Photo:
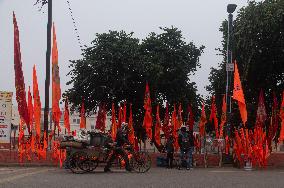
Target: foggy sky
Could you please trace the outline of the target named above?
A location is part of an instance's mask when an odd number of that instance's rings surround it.
[[[69,0],[71,5],[80,36],[83,44],[88,45],[94,38],[96,33],[106,32],[109,30],[124,30],[128,32],[134,31],[136,38],[143,39],[152,31],[159,32],[159,27],[168,27],[173,26],[179,28],[187,42],[193,41],[198,47],[202,45],[206,47],[200,59],[202,67],[190,78],[197,83],[198,93],[204,96],[208,94],[204,88],[208,83],[208,76],[210,71],[210,67],[217,67],[222,58],[216,55],[215,48],[221,47],[222,34],[218,30],[223,20],[227,18],[226,7],[228,3],[234,3],[238,5],[238,9],[247,4],[246,0],[152,0]],[[45,53],[46,53],[46,42],[47,6],[43,7],[42,12],[38,11],[39,7],[33,5],[37,0],[0,0],[0,90],[5,91],[13,91],[15,96],[13,57],[13,31],[12,12],[15,11],[19,27],[23,68],[26,86],[26,91],[32,83],[32,67],[36,63],[41,100],[44,106]],[[81,58],[81,51],[78,44],[66,0],[53,0],[53,20],[56,26],[59,55],[59,62],[62,92],[68,87],[64,84],[70,79],[66,76],[69,70],[68,65],[70,60]]]

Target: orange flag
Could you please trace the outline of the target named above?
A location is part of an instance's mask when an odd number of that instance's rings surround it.
[[[121,121],[126,122],[127,111],[126,102],[124,102],[123,113],[123,120]]]
[[[121,106],[119,107],[118,120],[118,126],[117,124],[118,128],[121,128],[121,125],[123,121],[123,110]]]
[[[144,101],[144,105],[145,113],[143,123],[143,127],[145,128],[147,136],[148,136],[148,138],[152,139],[152,109],[150,96],[150,92],[148,83],[147,81],[146,85]]]
[[[128,126],[129,130],[128,137],[130,143],[134,146],[135,144],[135,137],[133,125],[133,121],[132,108],[132,104],[130,104],[129,113],[129,119]]]
[[[238,67],[236,62],[235,60],[234,67],[235,65],[234,78],[234,82],[233,99],[234,99],[238,101],[238,104],[241,116],[242,121],[244,125],[246,125],[247,119],[247,113],[246,104],[244,96],[243,91],[239,74]]]
[[[64,125],[66,130],[67,130],[69,136],[70,134],[70,121],[69,112],[68,103],[68,99],[66,98],[65,102],[64,117]]]
[[[34,114],[35,126],[37,138],[38,140],[40,139],[41,131],[41,103],[39,94],[38,85],[36,69],[35,65],[34,64],[33,71],[33,89],[34,107]]]
[[[182,113],[183,109],[182,111],[182,106],[180,102],[178,112],[178,125],[177,129],[178,129],[182,126],[183,122]]]
[[[61,115],[61,112],[59,106],[59,102],[61,97],[60,80],[59,74],[58,57],[58,50],[57,45],[55,27],[53,23],[53,38],[52,57],[52,118],[55,126],[57,126],[59,131],[61,131],[60,125],[59,123]]]
[[[262,89],[260,92],[258,104],[256,119],[256,126],[258,126],[264,128],[265,126],[265,122],[267,118],[267,117],[264,101],[264,94]]]
[[[203,101],[202,105],[202,109],[201,116],[199,124],[199,128],[200,136],[205,136],[205,124],[207,123],[205,111],[205,106]]]
[[[28,94],[28,104],[29,118],[29,122],[28,126],[29,124],[28,128],[30,134],[31,133],[33,128],[33,108],[32,97],[30,89],[30,85],[29,87]]]
[[[162,129],[165,135],[165,138],[168,139],[170,135],[169,119],[170,118],[169,115],[169,106],[167,101],[166,106],[166,110],[164,118],[163,126]]]
[[[221,139],[223,136],[223,128],[226,122],[226,112],[227,108],[226,99],[226,95],[223,96],[222,112],[221,118],[220,129],[220,133],[219,135]],[[226,138],[227,140],[227,137]]]
[[[156,115],[156,119],[155,132],[155,140],[156,142],[160,147],[161,143],[160,132],[161,128],[161,124],[159,112],[159,105],[157,105]]]
[[[19,31],[16,18],[14,12],[13,13],[14,35],[14,62],[15,78],[16,96],[16,100],[18,104],[18,109],[20,117],[24,120],[24,121],[28,126],[29,121],[28,106],[27,107],[26,95],[24,79],[22,68],[21,54],[20,47],[19,35]]]
[[[279,141],[284,141],[284,92],[283,90],[282,98],[282,102],[280,111],[281,123],[281,130],[280,134]]]
[[[176,106],[174,103],[174,110],[172,114],[172,118],[171,120],[172,124],[171,122],[173,129],[173,136],[175,141],[174,143],[174,147],[177,152],[179,146],[178,141],[178,127],[179,121],[178,123],[177,116]]]
[[[215,96],[212,96],[211,112],[210,115],[209,121],[211,122],[213,121],[215,131],[216,135],[216,138],[219,138],[218,129],[218,123],[217,114],[217,110],[215,102]]]
[[[85,113],[84,100],[82,102],[80,116],[81,116],[80,119],[80,129],[86,129],[86,120]]]
[[[117,128],[116,118],[115,111],[115,107],[113,102],[112,104],[112,122],[111,131],[111,135],[114,142],[116,138]]]

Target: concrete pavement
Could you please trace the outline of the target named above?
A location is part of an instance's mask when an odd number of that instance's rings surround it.
[[[115,170],[111,173],[103,173],[101,168],[100,170],[94,173],[84,174],[73,174],[63,169],[48,167],[37,167],[33,168],[19,167],[12,167],[8,168],[0,168],[0,188],[71,188],[87,188],[104,187],[143,188],[168,188],[190,187],[207,188],[225,188],[234,187],[241,188],[245,187],[254,188],[265,188],[269,187],[284,188],[284,170],[266,170],[246,172],[242,170],[231,168],[212,168],[204,169],[200,168],[190,171],[173,169],[155,168],[150,169],[150,171],[144,174],[132,173],[128,173],[123,170]]]

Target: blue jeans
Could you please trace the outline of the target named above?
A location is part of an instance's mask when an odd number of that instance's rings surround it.
[[[193,164],[193,154],[192,156],[193,151],[193,147],[190,147],[189,150],[185,151],[181,151],[181,160],[185,160],[184,159],[186,160],[187,168],[191,168],[193,167],[192,162]]]

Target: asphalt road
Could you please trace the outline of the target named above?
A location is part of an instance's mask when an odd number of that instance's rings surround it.
[[[103,188],[112,187],[134,188],[138,187],[157,188],[164,188],[168,187],[177,188],[181,187],[220,188],[240,187],[259,188],[284,188],[284,170],[269,170],[253,171],[249,172],[231,168],[219,168],[197,169],[190,171],[173,169],[153,168],[148,172],[144,174],[131,173],[120,170],[115,170],[111,173],[104,173],[101,171],[91,174],[73,174],[63,169],[54,168],[34,167],[36,168],[14,167],[8,168],[0,167],[0,188],[71,188],[94,188],[99,187]]]

